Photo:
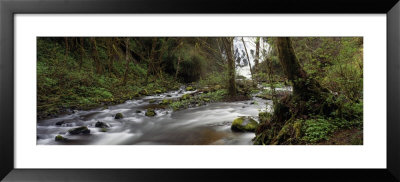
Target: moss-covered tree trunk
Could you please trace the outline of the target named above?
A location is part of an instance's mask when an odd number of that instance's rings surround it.
[[[226,53],[228,66],[228,93],[231,97],[235,97],[236,96],[236,92],[235,73],[235,61],[234,61],[232,52],[233,38],[229,37],[223,37],[222,40]]]
[[[259,52],[260,46],[260,37],[256,37],[256,43],[255,41],[256,45],[256,49],[254,62],[255,62],[254,70],[257,71],[259,62],[259,56],[260,50]]]
[[[330,99],[327,99],[332,95],[329,91],[321,86],[317,80],[307,75],[307,74],[301,66],[295,54],[290,38],[277,38],[277,42],[278,56],[282,67],[286,76],[293,84],[293,93],[283,98],[278,102],[274,104],[274,113],[267,121],[263,121],[257,129],[256,132],[255,144],[295,144],[301,141],[300,138],[302,135],[300,128],[302,119],[307,118],[313,115],[329,115],[336,107]]]
[[[293,94],[299,96],[304,100],[310,99],[311,97],[318,98],[321,96],[321,92],[329,92],[324,88],[313,78],[308,76],[301,66],[295,54],[291,41],[289,37],[277,37],[277,42],[278,56],[283,69],[285,74],[289,80],[293,83]]]

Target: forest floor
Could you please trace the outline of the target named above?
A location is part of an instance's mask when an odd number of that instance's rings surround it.
[[[330,140],[325,140],[318,143],[320,145],[363,145],[363,133],[362,129],[358,128],[353,128],[351,129],[345,129],[334,132],[330,138],[328,139]]]

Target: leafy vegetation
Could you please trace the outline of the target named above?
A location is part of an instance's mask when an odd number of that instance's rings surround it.
[[[182,88],[187,92],[179,98],[169,95],[165,98],[148,100],[151,106],[146,109],[144,115],[148,117],[156,116],[159,109],[170,109],[174,111],[201,106],[214,102],[246,100],[256,96],[273,102],[273,112],[259,112],[259,122],[241,117],[233,121],[232,127],[238,130],[255,131],[254,144],[323,144],[331,142],[350,144],[362,144],[363,116],[363,37],[275,37],[271,38],[261,37],[244,38],[240,37],[37,37],[37,119],[42,119],[56,116],[65,113],[71,113],[75,110],[85,110],[105,107],[151,95],[157,95]],[[85,126],[69,130],[69,134],[87,134],[91,131]],[[250,75],[241,75],[239,70],[249,66]],[[123,121],[124,116],[119,112],[114,117]],[[54,139],[60,141],[64,140],[60,134]],[[104,132],[108,131],[104,126],[99,131]]]

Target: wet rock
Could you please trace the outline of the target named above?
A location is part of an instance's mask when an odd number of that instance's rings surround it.
[[[58,135],[55,137],[55,141],[64,141],[67,139],[63,137],[64,136]]]
[[[136,113],[141,113],[141,111],[140,110],[136,110]]]
[[[95,127],[100,128],[108,128],[109,126],[107,123],[99,121],[98,121],[95,123]]]
[[[118,113],[115,115],[115,119],[122,119],[123,117],[122,113]]]
[[[150,108],[148,109],[147,110],[145,114],[146,116],[151,117],[155,116],[156,114],[154,110],[155,109]]]
[[[64,122],[66,121],[60,121],[55,123],[56,126],[60,126],[66,123]]]
[[[254,132],[258,126],[258,122],[253,119],[254,118],[248,117],[240,117],[236,119],[235,119],[232,124],[231,126],[231,130],[237,132]]]
[[[68,130],[69,134],[73,135],[84,134],[90,134],[90,130],[85,126],[80,126],[82,127],[79,127]]]
[[[166,95],[166,97],[172,97],[172,95]]]

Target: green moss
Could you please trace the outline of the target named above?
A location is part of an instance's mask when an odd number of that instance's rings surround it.
[[[149,108],[149,110],[148,108],[145,114],[146,116],[151,117],[155,116],[156,114],[154,110],[154,109]]]
[[[157,101],[155,99],[151,99],[150,101],[149,99],[149,103],[155,103]]]
[[[66,139],[62,136],[60,134],[59,136],[58,134],[55,138],[55,141],[62,141]]]
[[[107,128],[101,128],[100,131],[103,132],[107,132]]]
[[[185,94],[180,98],[183,100],[189,99],[191,96],[190,94]]]
[[[195,88],[191,86],[187,86],[189,87],[186,87],[186,91],[194,91],[195,89]]]
[[[162,91],[158,89],[154,91],[154,93],[159,94],[163,93],[162,92]]]
[[[295,132],[295,136],[298,140],[300,138],[302,134],[301,130],[303,122],[303,120],[296,120],[293,125],[293,127]]]
[[[122,113],[118,113],[115,115],[115,119],[122,119],[123,117]]]
[[[172,100],[168,99],[163,99],[161,103],[159,104],[162,105],[168,105],[172,103]]]
[[[231,127],[232,131],[244,132],[245,131],[250,132],[254,132],[257,127],[258,127],[258,122],[253,119],[249,117],[240,117],[236,119],[235,119],[232,124]]]

